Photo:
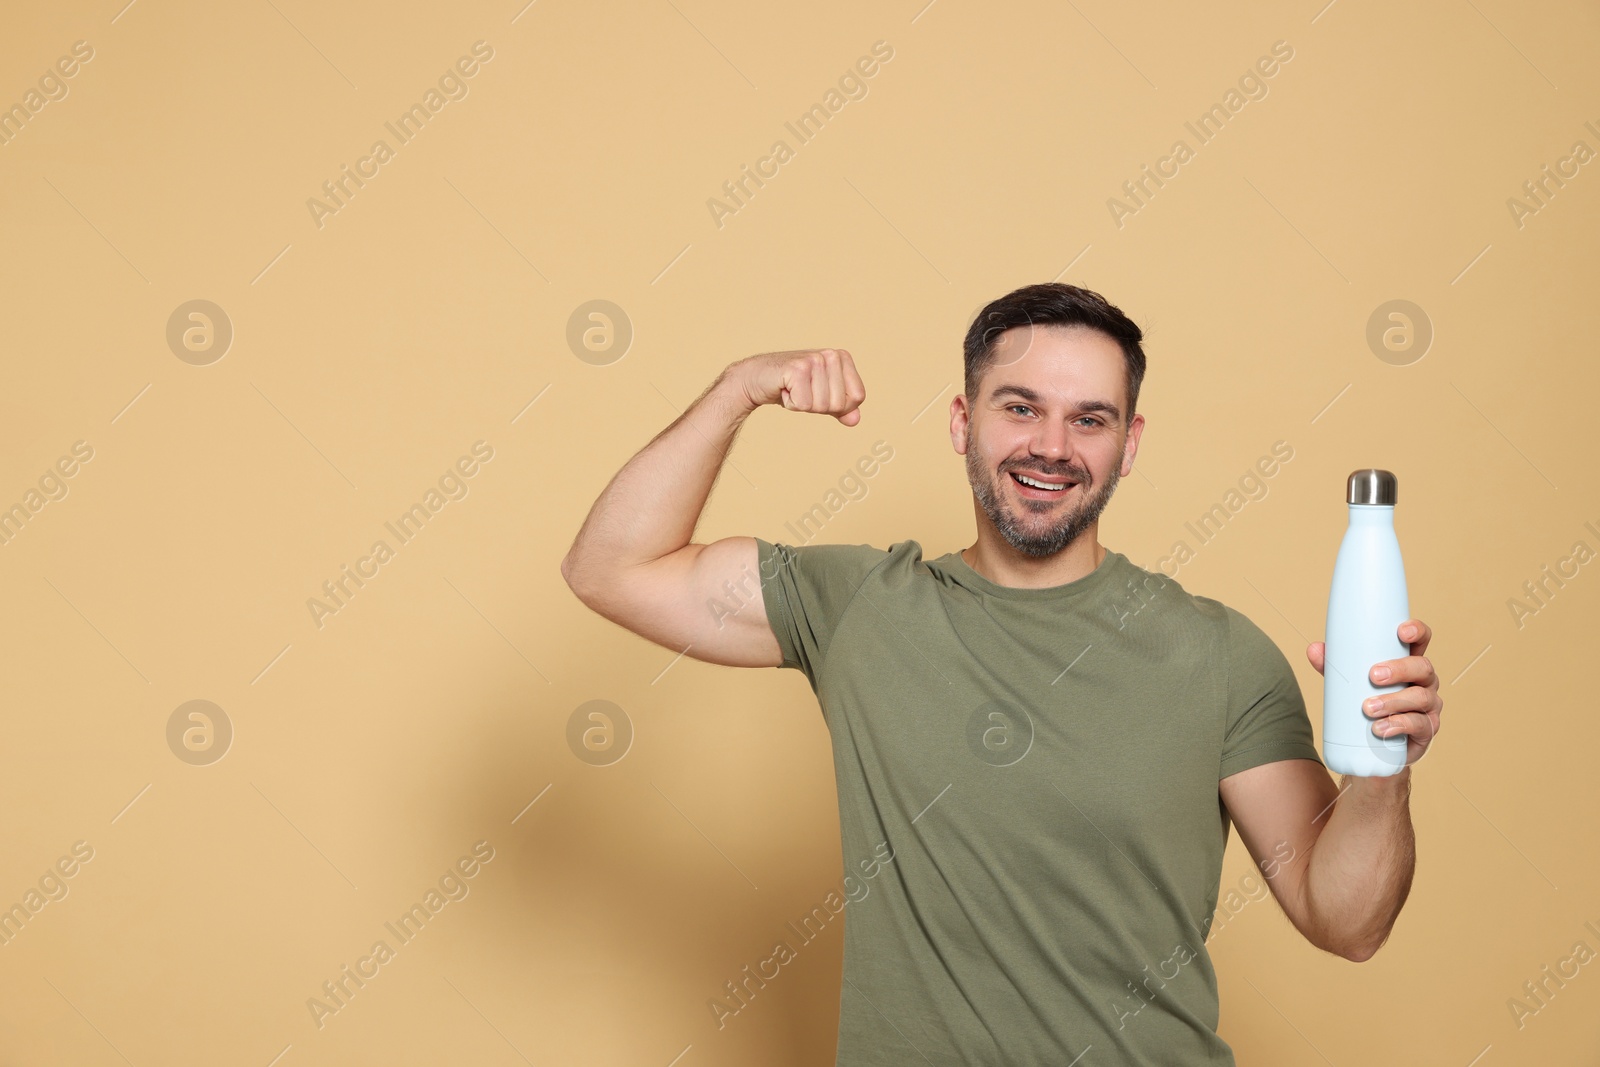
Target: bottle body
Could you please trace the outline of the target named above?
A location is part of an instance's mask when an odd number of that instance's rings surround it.
[[[1405,683],[1377,686],[1370,681],[1370,669],[1379,662],[1409,656],[1409,647],[1398,638],[1398,626],[1410,617],[1407,589],[1392,505],[1350,503],[1348,526],[1337,555],[1330,592],[1325,641],[1323,755],[1329,769],[1344,774],[1373,777],[1397,774],[1406,766],[1407,737],[1403,734],[1383,739],[1371,731],[1377,721],[1363,710],[1363,702],[1372,696],[1406,689]]]

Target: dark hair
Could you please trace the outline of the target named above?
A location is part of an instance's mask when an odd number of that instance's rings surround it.
[[[1062,283],[1051,282],[1024,286],[987,304],[969,327],[964,340],[965,390],[969,401],[975,401],[978,382],[994,360],[995,344],[1006,330],[1016,327],[1051,325],[1082,326],[1101,331],[1119,344],[1124,356],[1126,393],[1129,401],[1124,423],[1132,419],[1146,367],[1141,328],[1097,292]]]

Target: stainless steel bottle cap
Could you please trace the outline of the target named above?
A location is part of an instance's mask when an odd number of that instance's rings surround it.
[[[1388,470],[1368,468],[1355,471],[1350,474],[1347,483],[1347,504],[1374,505],[1395,506],[1397,494],[1397,477]]]

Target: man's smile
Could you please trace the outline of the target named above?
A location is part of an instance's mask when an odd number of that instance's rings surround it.
[[[1073,485],[1078,484],[1074,480],[1059,476],[1045,476],[1035,473],[1012,470],[1007,472],[1023,497],[1034,499],[1047,499],[1064,495]]]

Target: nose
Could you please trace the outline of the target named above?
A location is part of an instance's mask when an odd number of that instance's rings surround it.
[[[1031,454],[1048,464],[1052,468],[1062,468],[1076,466],[1070,461],[1071,449],[1071,441],[1069,428],[1060,422],[1052,420],[1041,420],[1039,427],[1034,435],[1030,445]]]

